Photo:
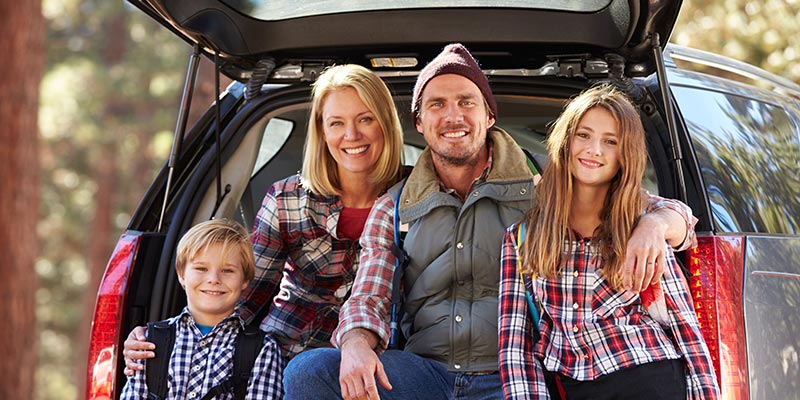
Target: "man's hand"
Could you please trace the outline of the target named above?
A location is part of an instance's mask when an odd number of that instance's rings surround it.
[[[129,376],[134,375],[135,371],[144,369],[144,365],[135,361],[145,359],[156,357],[154,351],[155,347],[154,343],[146,342],[145,327],[140,326],[133,329],[124,343],[123,355],[125,362],[124,375]]]
[[[342,395],[345,400],[379,399],[376,383],[376,377],[381,386],[390,391],[392,387],[384,370],[383,366],[373,348],[377,344],[378,340],[372,332],[361,329],[356,329],[344,335],[341,345],[340,382]]]
[[[665,241],[669,241],[671,245],[680,244],[686,235],[686,227],[682,216],[673,210],[665,208],[652,213],[648,213],[641,217],[637,225],[633,231],[627,245],[625,263],[623,273],[623,288],[637,293],[651,284],[659,281],[665,270],[666,250]]]

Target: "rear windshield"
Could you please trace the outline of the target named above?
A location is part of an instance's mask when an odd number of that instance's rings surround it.
[[[578,12],[596,12],[609,5],[612,0],[588,0],[574,1],[552,0],[401,0],[390,1],[358,0],[349,1],[337,0],[307,0],[299,2],[295,0],[263,1],[230,0],[223,0],[226,4],[242,13],[261,20],[278,20],[319,15],[361,11],[369,11],[424,8],[447,8],[451,7],[466,8],[470,7],[503,8],[518,8],[560,10]]]

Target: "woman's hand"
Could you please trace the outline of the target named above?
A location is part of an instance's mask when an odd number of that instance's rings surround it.
[[[144,326],[138,326],[133,329],[124,343],[123,355],[125,363],[124,375],[129,376],[134,375],[135,371],[140,371],[144,369],[144,364],[137,362],[139,360],[151,358],[155,358],[155,354],[152,350],[156,349],[154,344],[146,341],[145,330]]]

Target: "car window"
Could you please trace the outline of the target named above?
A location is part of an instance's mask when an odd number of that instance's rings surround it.
[[[257,158],[251,176],[255,175],[264,165],[272,159],[286,142],[290,135],[294,127],[294,123],[288,120],[279,118],[271,118],[265,127]]]
[[[778,234],[797,234],[799,219],[786,217],[800,215],[800,146],[797,127],[782,107],[739,95],[706,90],[694,87],[674,86],[673,91],[687,125],[710,203],[714,223],[718,232],[752,232]]]
[[[596,12],[608,6],[612,0],[587,0],[566,2],[561,0],[419,0],[398,0],[382,2],[376,2],[372,0],[354,0],[350,1],[332,0],[307,0],[299,2],[293,0],[273,1],[255,1],[223,0],[226,4],[243,13],[255,18],[265,20],[278,20],[316,15],[330,14],[359,11],[423,8],[460,7],[489,7],[530,8],[573,11],[578,12]]]

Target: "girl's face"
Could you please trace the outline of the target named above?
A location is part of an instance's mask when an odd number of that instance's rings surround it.
[[[333,92],[327,95],[322,104],[322,127],[326,144],[330,153],[337,164],[340,179],[366,179],[375,169],[384,147],[384,135],[377,118],[364,103],[358,95],[355,89],[347,87]]]
[[[620,169],[620,147],[621,141],[618,124],[611,113],[602,107],[595,107],[587,111],[580,120],[570,143],[571,163],[571,171],[575,186],[585,186],[603,188],[607,188]]]

